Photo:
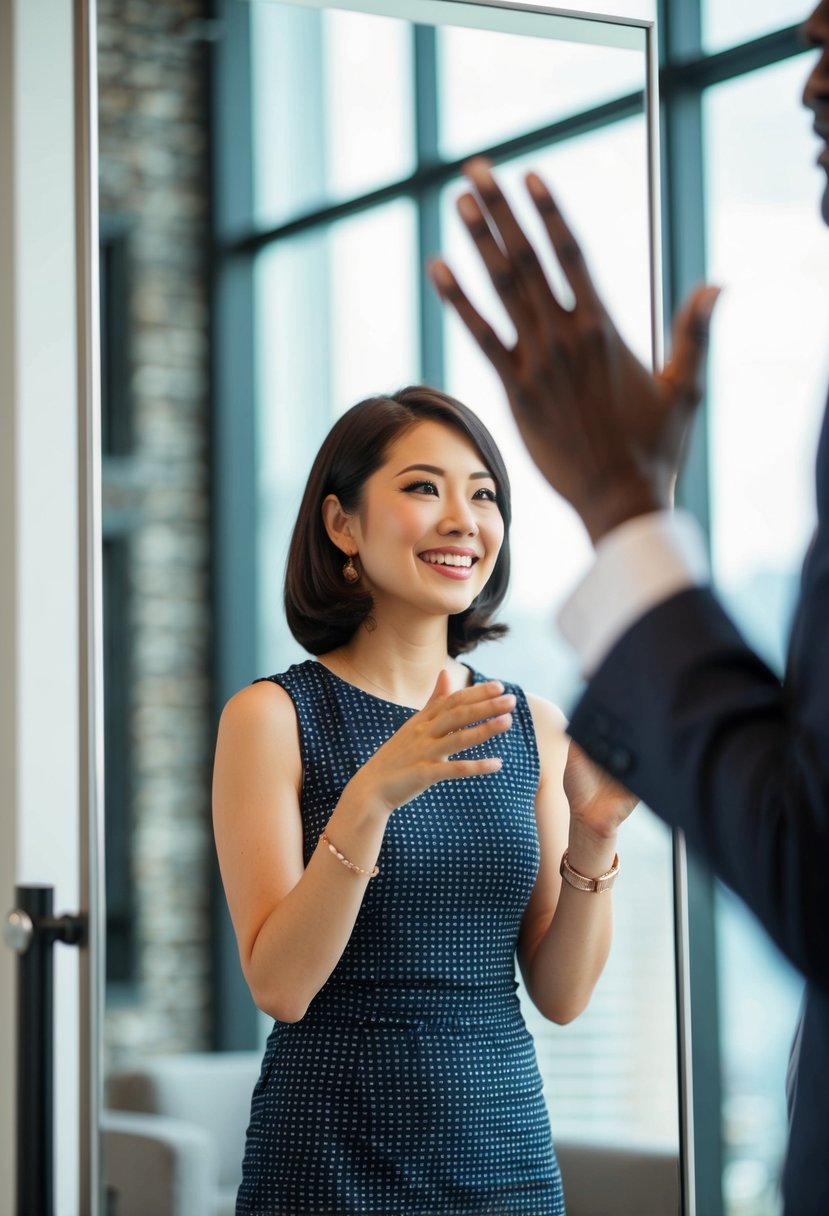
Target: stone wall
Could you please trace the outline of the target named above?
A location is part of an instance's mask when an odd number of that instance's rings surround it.
[[[98,0],[101,217],[119,217],[126,234],[129,286],[126,307],[129,334],[132,441],[127,451],[104,461],[104,518],[120,518],[127,537],[129,605],[118,632],[131,666],[129,717],[135,953],[132,979],[109,994],[105,1033],[108,1064],[122,1064],[142,1053],[204,1049],[210,1043],[210,835],[209,789],[212,752],[209,521],[209,199],[207,53],[202,37],[205,4],[197,0]]]

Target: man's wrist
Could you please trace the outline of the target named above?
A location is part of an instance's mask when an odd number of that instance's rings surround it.
[[[653,607],[688,587],[705,585],[710,578],[705,539],[695,519],[684,511],[671,509],[634,517],[597,540],[595,561],[579,585],[559,610],[558,625],[578,655],[583,675],[590,677],[622,634]]]
[[[599,493],[590,495],[582,504],[574,504],[587,530],[594,548],[605,535],[634,518],[669,509],[673,505],[668,494],[660,494],[654,487],[635,480],[610,482]]]

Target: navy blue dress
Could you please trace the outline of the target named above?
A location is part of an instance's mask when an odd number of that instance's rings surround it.
[[[540,767],[529,706],[520,688],[506,686],[518,698],[511,730],[469,751],[469,757],[498,754],[505,760],[499,773],[437,784],[391,815],[378,861],[381,873],[369,883],[351,938],[335,970],[298,1024],[274,1023],[253,1097],[236,1216],[336,1216],[361,1213],[442,1216],[563,1216],[563,1194],[532,1040],[523,1021],[516,992],[515,951],[522,918],[540,863],[534,806]],[[301,802],[306,864],[347,781],[415,711],[364,693],[311,659],[271,678],[291,695],[299,721],[304,780]]]

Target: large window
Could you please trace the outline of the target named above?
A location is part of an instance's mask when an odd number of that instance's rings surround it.
[[[803,20],[808,7],[799,0],[728,0],[727,4],[719,0],[702,0],[703,42],[708,51],[718,51],[770,33]]]
[[[476,665],[568,706],[578,684],[574,662],[555,636],[553,612],[590,556],[581,528],[541,481],[513,432],[500,388],[461,327],[438,307],[423,277],[423,260],[440,247],[505,329],[453,212],[460,160],[480,151],[492,154],[520,208],[520,172],[531,163],[551,177],[588,252],[598,283],[635,351],[650,358],[643,53],[618,45],[593,46],[488,30],[418,27],[391,18],[257,3],[224,5],[230,31],[244,30],[220,77],[219,116],[224,123],[220,194],[219,557],[227,602],[220,613],[220,689],[226,696],[245,681],[301,657],[281,619],[281,584],[288,537],[312,456],[336,415],[361,397],[419,379],[436,381],[480,411],[501,445],[515,484],[515,579],[505,612],[513,637],[472,656]],[[744,630],[779,668],[800,558],[812,523],[812,453],[822,401],[828,243],[817,218],[818,176],[809,147],[808,119],[797,108],[807,64],[792,25],[807,14],[802,0],[660,0],[667,312],[702,277],[723,285],[711,351],[711,390],[681,494],[709,528],[715,580]],[[776,1178],[785,1138],[782,1083],[800,984],[739,905],[706,876],[692,870],[692,987],[697,1209],[703,1216],[775,1216]],[[618,885],[615,951],[588,1013],[563,1031],[527,1012],[543,1065],[556,1136],[675,1147],[677,1130],[671,842],[662,825],[642,809],[625,828],[625,875]],[[219,1000],[230,989],[219,968]]]
[[[813,463],[825,395],[825,364],[822,357],[829,320],[825,287],[829,274],[829,245],[817,209],[819,182],[815,171],[809,115],[797,106],[804,79],[804,61],[799,59],[758,70],[710,90],[705,98],[709,278],[725,286],[711,350],[709,449],[711,458],[712,553],[716,583],[743,630],[776,670],[782,671],[788,627],[797,592],[800,562],[815,523]],[[734,1216],[768,1216],[778,1210],[777,1183],[786,1129],[784,1078],[802,984],[736,899],[722,888],[717,897],[717,940],[726,1211]]]

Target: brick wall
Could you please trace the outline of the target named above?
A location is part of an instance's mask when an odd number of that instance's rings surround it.
[[[127,233],[129,287],[125,304],[131,348],[129,374],[133,437],[129,451],[105,462],[104,516],[127,519],[129,610],[117,627],[132,668],[128,706],[131,765],[133,921],[136,947],[133,979],[108,1000],[105,1035],[109,1064],[121,1064],[140,1053],[200,1049],[209,1045],[210,859],[209,781],[212,752],[209,573],[209,444],[208,139],[205,44],[199,38],[204,5],[196,0],[98,0],[101,216],[120,216]]]

